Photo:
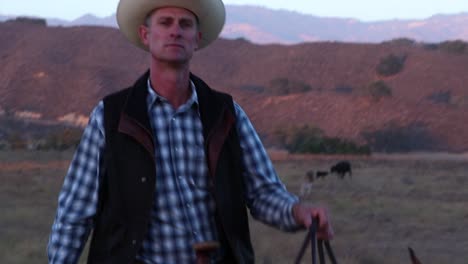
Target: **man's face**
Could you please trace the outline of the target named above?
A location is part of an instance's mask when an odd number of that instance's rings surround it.
[[[156,10],[152,13],[147,21],[148,25],[144,25],[140,26],[140,36],[144,44],[148,46],[153,59],[160,61],[179,64],[188,63],[197,47],[202,34],[199,32],[196,18],[194,14],[186,9],[174,7],[164,7]]]

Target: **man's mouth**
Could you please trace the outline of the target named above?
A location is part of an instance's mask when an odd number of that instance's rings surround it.
[[[169,43],[171,44],[166,44],[166,47],[174,47],[179,48],[183,48],[185,47],[181,44],[175,43]]]

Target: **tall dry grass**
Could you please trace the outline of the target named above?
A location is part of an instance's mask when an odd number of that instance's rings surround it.
[[[341,158],[350,159],[353,167],[353,177],[341,180],[333,174],[314,182],[312,192],[301,199],[310,203],[326,205],[329,209],[336,237],[331,241],[340,264],[410,264],[407,247],[412,246],[424,264],[466,264],[468,259],[468,158],[447,158],[441,155],[436,158],[394,156],[371,158],[347,157],[295,156],[284,155],[280,158],[275,157],[274,162],[278,173],[290,191],[298,193],[305,174],[309,170],[326,170]],[[46,244],[56,208],[58,195],[72,152],[38,152],[18,151],[14,152],[0,152],[0,238],[0,263],[46,263]],[[292,263],[304,238],[305,232],[283,233],[255,221],[251,221],[252,239],[255,247],[257,263]],[[311,263],[307,253],[303,263]]]
[[[419,157],[394,155],[377,158],[367,158],[351,157],[353,172],[352,178],[346,177],[343,181],[333,174],[315,181],[311,193],[302,199],[306,202],[328,206],[336,236],[332,243],[340,263],[357,264],[391,264],[410,263],[407,247],[413,247],[423,263],[442,264],[440,263],[464,264],[468,262],[468,159],[450,158],[440,156],[436,160],[430,156]],[[279,232],[258,223],[253,223],[253,231],[258,263],[291,263],[298,252],[304,233],[290,235]],[[305,173],[309,170],[326,170],[338,160],[332,157],[311,157],[303,156],[298,158],[280,159],[275,162],[278,173],[283,179],[290,191],[299,193],[301,183],[305,181]],[[303,263],[310,263],[310,258],[306,258]]]

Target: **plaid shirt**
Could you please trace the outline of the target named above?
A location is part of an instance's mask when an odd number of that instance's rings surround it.
[[[175,110],[166,99],[156,94],[148,82],[148,92],[147,103],[150,122],[155,136],[156,178],[156,192],[150,228],[137,257],[146,263],[194,263],[196,258],[191,244],[198,242],[216,240],[217,235],[214,217],[215,203],[208,190],[208,171],[205,159],[204,141],[201,121],[199,117],[197,94],[192,83],[192,95],[186,103]],[[76,263],[93,226],[93,217],[96,212],[100,172],[105,141],[105,133],[103,123],[103,102],[101,101],[92,112],[89,123],[84,132],[80,143],[74,155],[59,196],[57,213],[49,239],[48,250],[49,263]],[[297,197],[289,193],[279,179],[267,154],[257,134],[245,113],[239,105],[235,103],[237,121],[236,126],[243,155],[244,175],[247,188],[247,204],[253,217],[265,223],[283,230],[294,230],[298,228],[292,216],[292,204],[298,201]]]

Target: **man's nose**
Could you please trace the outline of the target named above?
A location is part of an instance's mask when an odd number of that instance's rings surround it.
[[[173,36],[180,36],[182,32],[182,29],[180,25],[176,23],[174,23],[170,28],[170,34]]]

